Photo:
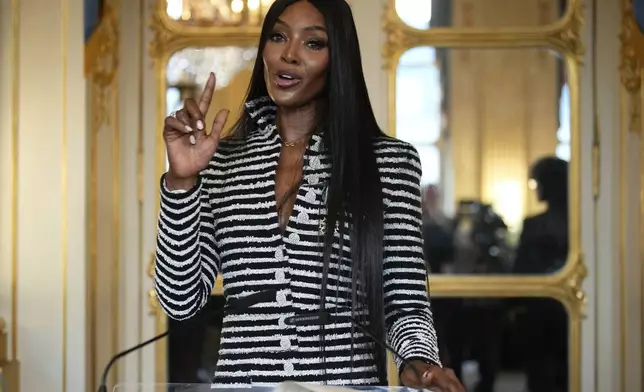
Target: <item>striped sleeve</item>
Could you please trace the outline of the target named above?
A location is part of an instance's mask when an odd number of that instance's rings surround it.
[[[156,257],[154,276],[155,290],[161,307],[169,317],[178,320],[188,319],[196,314],[205,304],[210,295],[220,268],[220,263],[214,237],[214,218],[209,196],[200,179],[194,187],[187,191],[170,191],[165,187],[165,174],[161,179],[160,190],[161,198],[158,222]]]
[[[442,366],[440,361],[436,333],[427,288],[427,270],[423,252],[421,194],[420,190],[421,166],[417,151],[411,145],[407,145],[402,154],[398,153],[391,160],[395,169],[395,175],[387,179],[388,193],[384,196],[390,200],[385,208],[384,261],[384,275],[383,279],[387,335],[391,346],[407,360],[421,360],[427,363]],[[397,366],[400,370],[403,362],[396,357]]]

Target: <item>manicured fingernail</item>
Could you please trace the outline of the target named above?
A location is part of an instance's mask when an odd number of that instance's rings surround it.
[[[185,127],[186,131],[191,132],[193,131],[192,127],[191,127],[187,125]]]
[[[191,144],[194,145],[196,144],[196,140],[194,135],[190,135],[189,138]]]
[[[429,375],[431,371],[430,370],[426,370],[423,374],[422,376],[423,378],[427,378]]]
[[[202,121],[200,120],[198,120],[197,123],[197,127],[199,130],[203,130],[204,129],[204,125]]]

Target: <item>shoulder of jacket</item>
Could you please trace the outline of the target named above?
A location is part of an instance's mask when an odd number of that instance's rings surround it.
[[[378,157],[385,157],[392,156],[405,157],[408,159],[414,160],[418,159],[418,153],[415,147],[408,142],[399,139],[388,137],[379,137],[374,140],[374,151]]]

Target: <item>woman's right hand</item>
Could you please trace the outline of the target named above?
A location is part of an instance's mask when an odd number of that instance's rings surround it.
[[[163,133],[169,165],[169,169],[166,175],[166,186],[171,189],[188,189],[196,183],[199,173],[207,167],[216,150],[229,113],[229,110],[222,109],[216,115],[209,133],[205,131],[205,119],[211,104],[216,82],[215,75],[211,73],[198,103],[193,99],[187,99],[184,103],[184,108],[178,111],[173,115],[166,117]]]

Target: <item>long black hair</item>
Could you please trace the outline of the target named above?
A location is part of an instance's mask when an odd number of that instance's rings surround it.
[[[324,238],[324,266],[322,282],[320,309],[324,311],[329,268],[335,229],[339,229],[341,245],[339,251],[342,257],[345,226],[349,231],[351,247],[352,293],[352,309],[355,316],[355,307],[368,311],[368,318],[364,315],[358,320],[366,324],[377,339],[385,340],[384,304],[383,295],[383,193],[373,145],[374,138],[385,135],[378,125],[370,102],[364,76],[357,33],[351,10],[345,0],[276,0],[270,8],[263,23],[256,59],[246,99],[247,102],[268,95],[264,74],[263,51],[276,21],[288,6],[298,1],[309,1],[324,16],[328,38],[329,62],[325,95],[316,109],[317,128],[323,132],[323,142],[329,153],[332,165],[327,194],[326,232]],[[231,133],[232,137],[246,137],[254,126],[246,107]],[[381,383],[386,383],[386,356],[384,351],[372,344],[375,359]],[[321,330],[322,350],[324,349]]]

